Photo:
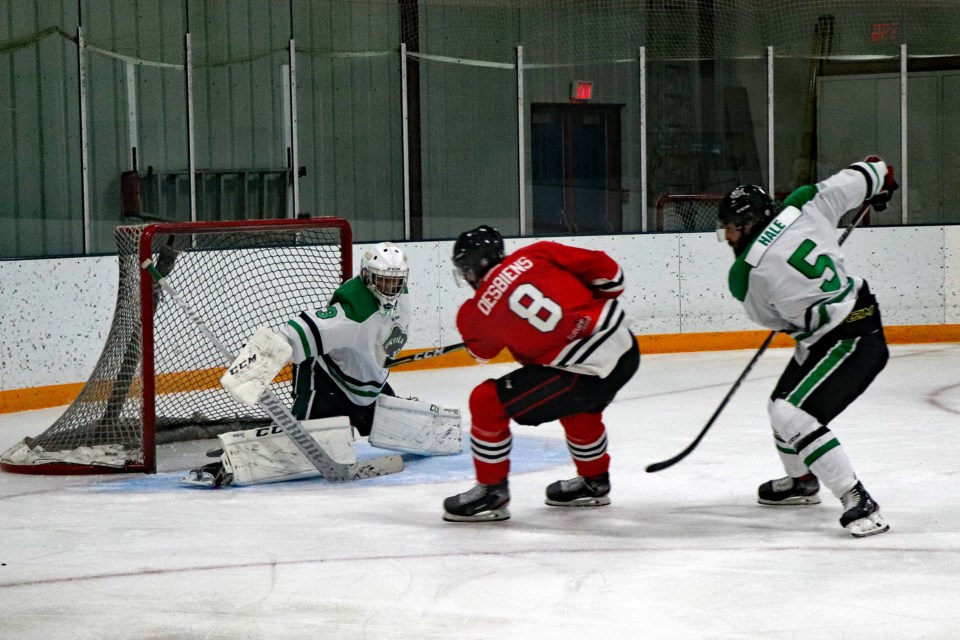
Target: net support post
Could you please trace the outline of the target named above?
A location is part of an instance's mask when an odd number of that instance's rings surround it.
[[[287,217],[296,218],[300,211],[299,170],[298,135],[296,65],[296,52],[295,41],[292,37],[289,41],[289,69],[290,103],[289,117],[291,137],[290,141],[291,151],[293,199],[293,209]]]
[[[402,149],[403,181],[404,239],[411,240],[410,182],[409,131],[409,100],[407,82],[408,69],[407,64],[407,49],[405,41],[400,43],[400,72]]]
[[[901,151],[900,161],[901,225],[907,225],[908,221],[908,152],[908,122],[907,111],[908,89],[908,59],[907,44],[900,44],[900,117]]]
[[[195,132],[193,86],[192,40],[189,30],[184,36],[185,62],[185,85],[187,116],[187,143],[190,201],[190,221],[197,222],[196,186],[195,143]]]
[[[767,141],[768,161],[767,165],[768,177],[768,192],[772,198],[775,191],[775,130],[774,109],[775,105],[774,92],[774,82],[775,78],[774,67],[774,46],[767,46]]]
[[[525,170],[525,107],[523,65],[523,46],[519,44],[516,48],[517,116],[518,144],[518,176],[519,236],[527,236],[526,205]]]
[[[646,47],[640,46],[638,54],[639,78],[639,113],[640,125],[639,138],[640,160],[640,188],[641,202],[640,206],[641,232],[647,233],[648,229],[647,200],[648,196],[647,155],[647,112],[646,69]]]
[[[84,254],[92,253],[92,242],[89,189],[89,138],[87,126],[87,104],[88,100],[86,66],[86,49],[82,25],[77,26],[78,79],[79,123],[80,135],[81,191],[82,229],[83,246]]]
[[[282,138],[285,142],[285,159],[288,169],[292,161],[291,146],[292,135],[289,116],[290,110],[290,81],[289,64],[285,64],[281,66],[282,90],[282,123],[283,127]],[[293,202],[293,192],[292,185],[288,177],[286,184],[286,193],[285,206],[288,213],[295,210]]]

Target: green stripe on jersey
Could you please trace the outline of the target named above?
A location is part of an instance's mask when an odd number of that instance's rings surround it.
[[[809,394],[813,392],[827,376],[831,374],[856,348],[859,338],[842,340],[810,371],[787,398],[788,402],[793,405],[799,407]]]
[[[311,347],[306,335],[300,325],[295,320],[290,320],[287,324],[293,327],[299,335],[306,359],[312,357]]]
[[[783,208],[792,206],[800,209],[808,202],[812,200],[818,194],[818,188],[814,185],[806,185],[798,188],[791,193],[783,202]]]
[[[745,262],[746,251],[736,258],[730,270],[728,277],[728,285],[732,295],[738,300],[742,302],[745,300],[748,290],[750,273],[753,267]]]
[[[335,372],[328,369],[328,373],[339,383],[344,390],[357,396],[366,397],[378,397],[381,393],[382,389],[378,389],[374,391],[368,391],[360,389],[351,385]]]

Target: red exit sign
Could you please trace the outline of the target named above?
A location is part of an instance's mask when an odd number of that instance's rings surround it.
[[[886,42],[897,41],[899,38],[900,26],[898,22],[885,22],[881,23],[873,23],[871,29],[871,42]]]
[[[571,85],[571,100],[574,102],[585,102],[592,99],[593,87],[592,81],[574,81]]]

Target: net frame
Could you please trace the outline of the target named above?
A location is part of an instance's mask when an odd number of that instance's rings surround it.
[[[160,223],[117,227],[119,281],[116,306],[110,332],[90,379],[67,410],[44,433],[16,444],[0,456],[0,470],[21,474],[76,475],[156,471],[156,446],[158,442],[158,396],[168,393],[177,405],[176,413],[206,399],[181,393],[162,377],[174,379],[183,372],[157,370],[157,334],[165,342],[182,334],[203,341],[185,317],[179,317],[182,327],[174,326],[172,336],[164,333],[164,322],[171,326],[178,316],[156,319],[158,288],[141,265],[148,259],[159,265],[163,258],[156,248],[159,237],[171,244],[177,238],[185,256],[191,250],[197,257],[193,263],[188,259],[184,268],[204,266],[207,253],[215,257],[210,266],[239,264],[244,254],[252,265],[266,256],[269,267],[290,270],[291,258],[319,256],[327,262],[293,275],[286,292],[277,291],[276,273],[266,270],[263,283],[243,279],[249,272],[220,269],[197,277],[230,303],[231,283],[239,283],[241,293],[255,292],[258,285],[271,294],[268,303],[281,308],[272,315],[280,321],[305,308],[325,306],[330,293],[353,274],[353,237],[348,221],[333,217],[209,222]],[[240,318],[232,335],[219,336],[237,352],[253,331]],[[200,410],[185,422],[229,424],[219,432],[237,429],[236,422],[218,418],[218,406],[207,416]],[[164,432],[167,441],[213,436],[215,433],[178,428],[177,436]],[[257,408],[229,410],[249,413],[241,419],[266,422],[266,414]],[[185,347],[182,363],[202,362],[204,355],[188,354]],[[226,395],[215,381],[216,391],[200,386],[200,393]],[[219,373],[201,370],[203,379],[219,381]],[[299,287],[311,287],[310,292],[294,295]],[[212,243],[222,237],[223,245],[205,246],[207,240]],[[71,446],[48,448],[63,440]],[[217,368],[226,365],[218,353]],[[282,376],[274,385],[288,383]],[[274,264],[272,251],[280,257]],[[323,287],[314,286],[321,277]]]

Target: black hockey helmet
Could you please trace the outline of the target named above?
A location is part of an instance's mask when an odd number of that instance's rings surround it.
[[[500,233],[495,229],[486,225],[482,225],[471,230],[461,233],[454,244],[452,260],[459,274],[470,284],[475,288],[487,272],[505,258],[504,242]]]
[[[734,225],[748,233],[751,225],[755,231],[759,231],[760,223],[766,223],[776,215],[776,206],[773,200],[762,187],[755,185],[741,185],[736,187],[727,194],[720,203],[718,213],[718,219],[720,227]]]

